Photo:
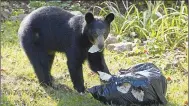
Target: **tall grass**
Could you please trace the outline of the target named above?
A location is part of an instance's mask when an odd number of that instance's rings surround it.
[[[162,51],[167,50],[172,50],[180,48],[182,49],[186,49],[185,46],[185,42],[189,39],[187,38],[188,30],[188,13],[187,6],[182,1],[180,5],[178,5],[175,1],[175,4],[170,7],[166,6],[163,1],[157,1],[153,2],[147,1],[146,0],[147,8],[145,11],[141,11],[137,8],[135,4],[130,5],[126,11],[124,12],[126,13],[121,13],[117,3],[115,2],[106,1],[101,4],[101,5],[105,5],[103,8],[99,6],[95,6],[92,11],[100,10],[99,14],[97,15],[101,15],[103,16],[111,12],[115,14],[116,17],[112,24],[112,31],[115,35],[128,36],[131,32],[135,32],[137,34],[140,39],[147,39],[151,41],[150,45],[152,46],[148,49],[154,49]]]

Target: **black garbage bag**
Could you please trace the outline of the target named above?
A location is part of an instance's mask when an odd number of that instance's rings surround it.
[[[94,98],[104,103],[105,104],[112,104],[128,106],[135,104],[134,106],[138,105],[141,106],[149,106],[154,105],[152,106],[166,105],[167,101],[165,97],[166,92],[167,88],[167,83],[166,79],[162,74],[158,68],[154,64],[150,63],[141,63],[127,69],[123,69],[119,70],[119,74],[117,75],[110,75],[102,72],[98,72],[100,76],[101,80],[106,81],[106,83],[101,85],[95,86],[91,88],[88,89],[88,92],[91,93]]]

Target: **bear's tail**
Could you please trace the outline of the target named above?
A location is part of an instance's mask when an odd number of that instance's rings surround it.
[[[39,33],[35,31],[35,30],[30,27],[26,26],[22,27],[24,26],[20,26],[19,30],[18,31],[18,36],[20,41],[20,45],[24,48],[28,48],[28,45],[30,47],[36,43],[37,43],[39,37]]]

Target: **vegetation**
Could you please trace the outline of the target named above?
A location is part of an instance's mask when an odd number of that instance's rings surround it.
[[[134,32],[140,39],[141,40],[147,40],[151,41],[149,45],[148,44],[148,49],[150,49],[150,53],[151,52],[155,53],[169,50],[168,51],[176,49],[180,49],[185,50],[186,48],[185,43],[188,39],[188,9],[187,5],[183,3],[182,1],[180,5],[173,5],[170,7],[166,7],[166,6],[163,1],[156,1],[153,3],[149,1],[146,1],[147,7],[148,8],[144,11],[139,11],[136,5],[137,4],[133,4],[128,7],[128,10],[126,6],[125,9],[126,9],[125,13],[121,13],[120,9],[116,3],[107,1],[109,2],[104,2],[100,5],[106,5],[102,8],[99,6],[95,6],[93,10],[95,11],[100,9],[100,11],[98,15],[102,15],[103,16],[110,12],[114,13],[116,15],[116,19],[113,21],[112,28],[112,32],[116,35],[121,35],[122,38],[126,37],[130,35]],[[163,43],[165,45],[160,45]]]
[[[116,13],[116,17],[112,25],[112,33],[121,36],[121,40],[123,40],[130,36],[134,31],[137,35],[136,39],[140,42],[148,41],[147,45],[143,46],[137,45],[132,52],[141,52],[140,54],[132,56],[129,55],[130,52],[116,53],[105,49],[105,58],[108,66],[112,74],[116,74],[120,68],[127,68],[138,63],[145,62],[151,62],[158,66],[166,77],[168,81],[168,86],[166,98],[169,102],[167,106],[180,106],[187,105],[188,95],[188,78],[187,74],[188,68],[188,49],[186,45],[188,38],[187,36],[188,32],[188,19],[187,21],[188,13],[187,7],[183,2],[179,5],[172,5],[171,7],[167,7],[163,2],[157,1],[154,3],[147,2],[147,10],[141,12],[134,3],[131,5],[126,13],[121,13],[116,3],[110,2],[105,2],[101,3],[106,7],[95,6],[94,10],[99,9],[98,15],[103,16],[110,12]],[[17,33],[19,27],[20,21],[7,21],[3,22],[1,28],[1,66],[1,77],[2,91],[1,106],[13,106],[17,105],[22,106],[28,105],[29,106],[106,106],[104,105],[94,99],[90,94],[80,95],[75,91],[73,89],[66,63],[66,58],[64,54],[57,53],[52,68],[52,74],[56,79],[55,83],[59,89],[55,90],[51,88],[43,89],[39,84],[32,68],[27,58],[19,44]],[[85,86],[88,88],[100,84],[98,76],[91,72],[86,61],[83,68],[84,72]],[[32,1],[30,5],[36,8],[45,5],[52,5],[61,6],[65,5],[64,3],[36,2]],[[13,15],[17,15],[23,12],[18,10],[13,12]],[[78,7],[79,11],[82,7]]]
[[[60,1],[51,1],[47,2],[43,1],[44,2],[40,1],[31,1],[29,5],[30,7],[35,8],[35,9],[40,7],[43,6],[57,6],[63,8],[67,10],[78,10],[84,13],[85,11],[86,13],[86,9],[85,9],[79,6],[81,5],[78,3],[73,4],[75,5],[71,5],[69,4],[73,1],[69,0],[68,1],[64,1],[62,4]]]

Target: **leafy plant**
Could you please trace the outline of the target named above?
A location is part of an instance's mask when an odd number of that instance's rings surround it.
[[[179,6],[172,5],[172,7],[167,7],[167,5],[165,5],[164,1],[154,1],[153,3],[150,1],[146,1],[147,6],[147,10],[141,11],[137,8],[135,4],[130,5],[128,9],[125,13],[121,13],[119,8],[117,2],[104,1],[101,5],[105,6],[103,8],[99,6],[95,6],[93,10],[94,12],[96,9],[100,10],[98,15],[102,15],[103,16],[111,12],[115,14],[115,19],[112,24],[112,31],[115,35],[128,36],[130,35],[130,32],[135,32],[141,40],[146,39],[144,40],[149,40],[156,39],[149,43],[149,49],[150,49],[155,52],[159,51],[172,50],[180,48],[185,49],[185,42],[189,39],[187,38],[188,30],[188,19],[187,21],[188,13],[187,6],[186,6],[183,1]],[[180,7],[178,8],[175,7]]]
[[[14,9],[11,15],[12,16],[18,16],[20,14],[24,14],[24,9]]]

